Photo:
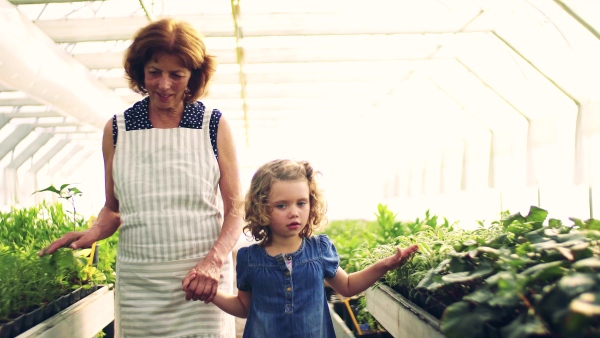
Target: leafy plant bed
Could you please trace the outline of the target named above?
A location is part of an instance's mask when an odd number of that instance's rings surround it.
[[[548,212],[533,206],[526,217],[519,214],[508,215],[490,226],[468,231],[446,227],[425,227],[418,231],[394,239],[373,249],[371,260],[391,254],[397,245],[405,247],[410,243],[419,243],[419,251],[404,267],[388,273],[379,287],[367,291],[367,309],[396,337],[433,337],[433,332],[426,333],[417,327],[434,328],[448,338],[488,338],[493,337],[528,338],[532,337],[573,338],[600,337],[600,221],[592,219],[584,221],[572,219],[574,225],[564,225],[560,220],[546,219]],[[427,325],[419,326],[418,321],[411,320],[412,315]]]
[[[36,308],[9,321],[0,322],[0,338],[10,338],[15,337],[42,322],[50,318],[65,309],[91,294],[102,287],[102,285],[94,285],[92,286],[79,288],[67,294],[61,296],[53,301]]]
[[[444,302],[443,295],[435,295],[431,292],[425,289],[410,289],[405,285],[395,285],[390,287],[395,291],[420,308],[438,319],[441,319],[444,311],[448,305],[448,303],[452,303],[453,301]]]
[[[90,249],[73,250],[69,249],[59,249],[51,255],[38,256],[41,250],[68,231],[79,230],[90,225],[94,220],[85,221],[83,217],[74,213],[68,214],[60,203],[50,204],[43,202],[36,206],[21,209],[13,208],[7,212],[0,212],[0,337],[12,337],[21,334],[37,324],[55,315],[94,292],[102,285],[114,283],[114,266],[118,236],[95,243]]]

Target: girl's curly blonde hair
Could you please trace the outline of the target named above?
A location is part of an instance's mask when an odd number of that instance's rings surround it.
[[[261,166],[256,172],[252,178],[250,187],[245,197],[244,206],[245,213],[244,217],[246,224],[243,230],[249,236],[260,242],[263,247],[270,244],[272,240],[270,225],[270,219],[271,209],[268,200],[274,181],[299,181],[303,180],[307,181],[309,188],[309,200],[310,208],[308,220],[306,225],[301,231],[299,235],[302,237],[309,237],[315,229],[316,230],[327,223],[326,216],[327,206],[322,192],[317,183],[316,177],[319,172],[314,170],[311,164],[306,161],[296,161],[284,159],[280,159],[271,161]]]

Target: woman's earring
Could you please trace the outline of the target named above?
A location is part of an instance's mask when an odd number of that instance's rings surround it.
[[[184,92],[186,96],[190,96],[190,89],[188,88],[186,88]]]

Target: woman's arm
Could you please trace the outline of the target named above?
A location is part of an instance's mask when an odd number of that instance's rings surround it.
[[[68,247],[72,249],[86,248],[91,246],[94,242],[101,240],[110,236],[116,232],[120,225],[119,203],[114,194],[114,184],[112,176],[112,167],[114,155],[114,149],[112,135],[112,118],[105,125],[102,143],[102,147],[104,160],[105,184],[105,203],[92,227],[83,231],[69,232],[42,250],[37,254],[41,256],[54,253],[58,248]]]
[[[345,297],[351,297],[365,290],[379,280],[387,271],[398,268],[408,259],[410,255],[418,250],[418,245],[412,245],[403,250],[398,247],[397,252],[393,255],[380,260],[360,271],[348,274],[339,266],[334,277],[326,280],[333,289]]]
[[[224,209],[224,219],[221,231],[213,246],[205,258],[196,265],[197,278],[193,280],[184,277],[183,289],[186,293],[186,300],[200,300],[206,302],[211,302],[216,293],[222,267],[228,256],[238,241],[242,232],[243,222],[242,216],[236,209],[235,205],[241,198],[241,187],[237,157],[233,136],[228,123],[222,115],[219,123],[217,137],[218,161],[220,172],[220,179],[219,183]]]
[[[251,302],[251,292],[238,291],[237,295],[228,294],[220,290],[218,290],[212,302],[222,310],[227,313],[236,317],[243,318],[247,318]]]

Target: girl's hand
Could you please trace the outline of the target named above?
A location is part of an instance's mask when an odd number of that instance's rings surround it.
[[[415,252],[418,251],[418,245],[414,244],[402,250],[400,247],[397,247],[397,251],[395,255],[391,256],[386,259],[387,261],[388,271],[395,269],[401,266],[406,263]]]

